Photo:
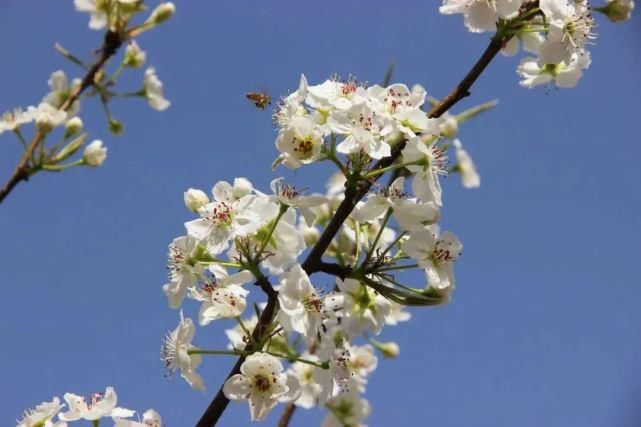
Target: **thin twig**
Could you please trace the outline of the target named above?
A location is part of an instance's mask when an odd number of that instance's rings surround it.
[[[59,109],[67,112],[84,90],[93,85],[97,73],[117,51],[123,43],[123,41],[118,33],[111,31],[107,31],[105,35],[103,44],[100,49],[100,56],[91,66],[82,80],[80,85],[67,99]],[[21,158],[9,179],[0,190],[0,204],[20,181],[28,181],[29,175],[30,161],[33,157],[35,150],[40,146],[45,135],[37,130],[27,149]]]

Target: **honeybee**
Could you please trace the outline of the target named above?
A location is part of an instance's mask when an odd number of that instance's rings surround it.
[[[271,105],[271,97],[263,92],[250,92],[245,95],[249,100],[253,102],[256,107],[260,109],[265,109],[267,105]]]

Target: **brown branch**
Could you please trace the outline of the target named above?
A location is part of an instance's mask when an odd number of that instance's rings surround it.
[[[343,270],[322,261],[322,257],[342,225],[351,213],[357,202],[365,196],[374,183],[380,176],[368,181],[359,181],[356,185],[346,184],[345,197],[338,208],[317,242],[301,266],[309,274],[320,271],[344,274]],[[437,118],[441,116],[462,99],[469,95],[471,87],[507,42],[511,39],[512,35],[500,36],[496,35],[491,41],[481,56],[457,86],[442,100],[427,113],[430,118]],[[198,423],[196,427],[209,427],[215,425],[230,401],[224,395],[221,388]],[[263,313],[257,326],[252,335],[262,336],[258,330],[268,327],[278,310],[276,293],[268,294],[268,305]],[[405,140],[393,146],[391,156],[381,159],[374,165],[373,170],[390,166],[399,158],[405,145]],[[279,423],[279,427],[286,427],[290,421],[296,408],[292,405],[287,407]],[[236,363],[227,378],[239,372],[240,366],[244,360],[242,356]],[[525,13],[538,6],[538,0],[527,4],[522,8],[521,13]]]
[[[111,31],[107,31],[104,38],[103,44],[100,49],[100,56],[91,66],[82,80],[80,86],[72,93],[62,105],[60,109],[67,112],[73,104],[86,89],[94,84],[95,78],[98,72],[117,51],[124,41],[118,33]],[[43,138],[47,135],[37,131],[31,141],[26,151],[21,158],[9,179],[0,190],[0,204],[20,181],[28,181],[30,174],[30,161],[33,157],[35,150],[42,144]]]
[[[255,351],[254,343],[259,343],[262,339],[272,322],[278,310],[278,304],[277,293],[265,277],[261,276],[257,280],[256,284],[268,295],[267,305],[263,311],[257,324],[252,333],[251,341],[245,346],[244,351]],[[196,427],[202,427],[215,426],[224,411],[229,403],[229,399],[224,394],[223,389],[224,381],[213,399],[198,422]],[[234,375],[240,373],[240,368],[246,357],[241,355],[227,376],[225,381]]]
[[[288,403],[290,404],[287,404],[279,420],[277,426],[280,427],[288,427],[291,420],[297,407],[292,403]]]

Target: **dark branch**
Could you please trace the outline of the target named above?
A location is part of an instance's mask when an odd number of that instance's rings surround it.
[[[72,93],[60,108],[60,109],[66,112],[86,89],[94,84],[96,75],[98,72],[117,51],[124,42],[117,32],[108,31],[105,35],[99,58],[91,66],[82,80],[81,84],[76,91]],[[36,132],[26,151],[21,158],[9,179],[0,190],[0,204],[4,200],[17,184],[22,181],[27,181],[29,177],[30,162],[37,147],[43,142],[44,134]]]

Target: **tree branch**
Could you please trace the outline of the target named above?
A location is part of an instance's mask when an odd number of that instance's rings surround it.
[[[288,403],[290,404],[287,404],[278,422],[277,426],[280,427],[288,427],[291,420],[297,407],[292,403]]]
[[[342,225],[351,213],[359,200],[365,196],[374,183],[380,176],[368,181],[360,181],[355,185],[346,184],[345,198],[341,203],[317,242],[301,266],[309,275],[319,271],[344,274],[343,267],[323,262],[322,257]],[[441,116],[462,99],[469,95],[471,87],[507,42],[511,39],[512,35],[508,34],[503,36],[495,35],[481,56],[456,87],[427,113],[430,118],[437,118]],[[196,427],[207,427],[214,426],[228,405],[229,401],[224,395],[221,388],[198,423]],[[256,335],[258,330],[268,326],[273,319],[278,309],[276,296],[269,295],[268,304],[260,319],[259,323],[252,335]],[[391,156],[379,160],[371,170],[387,167],[397,161],[405,145],[405,141],[401,141],[392,148]],[[292,405],[287,407],[279,423],[279,427],[286,427],[290,421],[296,408]],[[538,1],[533,1],[522,7],[521,14],[525,13],[538,6]],[[242,356],[236,363],[227,378],[239,372],[240,366],[244,360]]]
[[[98,72],[117,51],[124,41],[119,34],[110,30],[106,32],[103,43],[100,49],[100,56],[91,66],[82,80],[80,85],[67,99],[59,109],[67,112],[73,104],[86,89],[94,84],[95,78]],[[22,181],[27,181],[29,177],[30,162],[36,149],[43,141],[45,134],[37,131],[8,181],[4,185],[0,190],[0,204],[4,200],[17,184]]]

